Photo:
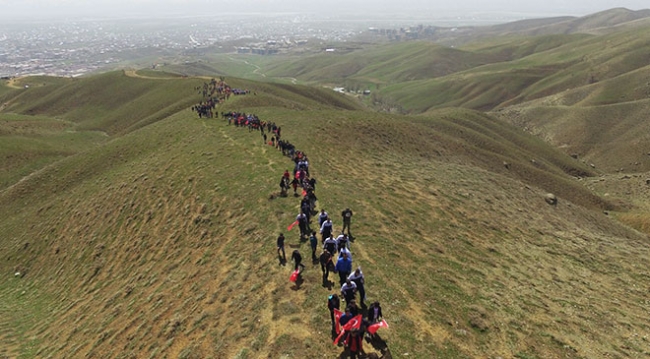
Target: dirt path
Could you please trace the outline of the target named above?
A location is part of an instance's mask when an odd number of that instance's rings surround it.
[[[16,84],[17,81],[21,79],[22,78],[11,78],[11,79],[7,81],[6,85],[11,88],[20,89],[24,88],[23,87],[19,85]]]
[[[142,75],[137,72],[137,70],[131,69],[126,69],[122,71],[126,76],[136,78],[155,80],[175,80],[182,79],[182,77],[166,77],[146,76]],[[205,76],[192,76],[192,78],[199,78],[209,80],[213,79],[215,77]]]

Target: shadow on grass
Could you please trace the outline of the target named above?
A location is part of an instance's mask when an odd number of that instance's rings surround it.
[[[381,358],[386,359],[392,359],[392,356],[385,340],[382,339],[379,334],[376,333],[375,335],[368,337],[366,337],[366,341],[376,350],[382,353],[382,354]]]
[[[331,291],[335,283],[329,280],[325,280],[327,281],[323,281],[322,286],[326,288],[330,291]]]
[[[304,282],[302,275],[298,275],[298,276],[294,284],[291,288],[292,290],[297,291],[301,289],[301,286]]]
[[[376,353],[361,353],[358,357],[362,359],[392,359],[392,355],[387,345],[386,341],[381,338],[377,333],[373,336],[366,336],[365,341],[370,344],[373,348],[381,354],[381,357]],[[338,357],[340,359],[345,359],[350,358],[350,350],[346,347],[343,351]]]

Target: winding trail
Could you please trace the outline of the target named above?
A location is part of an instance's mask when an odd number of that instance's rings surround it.
[[[250,73],[260,76],[264,78],[268,78],[266,74],[265,73],[261,73],[260,70],[263,69],[259,66],[255,64],[251,63],[246,60],[238,60],[232,57],[228,57],[231,61],[236,62],[240,62],[250,66],[254,67],[254,70]],[[298,83],[298,79],[297,79],[293,77],[289,77],[290,80],[293,85],[294,83],[294,85]],[[282,77],[277,77],[278,79],[282,79]]]

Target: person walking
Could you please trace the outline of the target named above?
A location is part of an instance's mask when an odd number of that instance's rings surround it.
[[[277,247],[278,257],[284,262],[286,262],[286,257],[284,245],[285,239],[285,238],[282,232],[280,234],[277,239]],[[280,258],[280,252],[282,252],[282,256]]]
[[[348,276],[348,280],[350,280],[354,283],[355,283],[357,291],[359,292],[360,299],[360,303],[362,308],[365,308],[366,306],[364,302],[366,298],[365,297],[365,292],[364,283],[365,279],[362,270],[361,272],[361,267],[358,267],[355,271]]]
[[[382,311],[379,301],[374,301],[376,302],[373,302],[368,310],[367,314],[367,318],[369,323],[372,324],[378,323],[383,317]]]
[[[314,231],[312,231],[312,233],[309,239],[311,248],[312,250],[312,261],[316,261],[318,259],[316,256],[316,251],[318,244],[318,240],[316,236],[316,232]]]
[[[342,212],[343,226],[342,231],[343,233],[347,227],[348,233],[348,234],[351,238],[350,224],[353,213],[349,208],[344,209]]]
[[[337,294],[335,293],[328,296],[328,308],[330,313],[332,329],[332,337],[336,337],[337,333],[336,323],[335,318],[334,309],[340,310],[340,300]]]
[[[333,224],[330,218],[328,217],[322,225],[321,224],[320,232],[322,235],[322,240],[325,241],[325,239],[331,236],[333,227]]]
[[[329,252],[332,257],[333,257],[337,247],[336,240],[332,237],[331,236],[324,240],[323,248]]]
[[[321,211],[318,217],[319,223],[319,227],[322,227],[323,223],[328,219],[328,213],[323,209],[321,209]]]
[[[346,302],[346,308],[350,310],[350,313],[354,316],[356,316],[362,313],[361,309],[357,306],[356,301],[357,300],[353,299],[348,302]]]
[[[347,279],[345,283],[342,285],[341,290],[341,295],[345,300],[348,304],[354,300],[357,291],[357,287],[355,283],[349,279]]]
[[[302,259],[302,257],[299,251],[300,250],[294,250],[291,258],[294,262],[295,266],[294,271],[299,269],[299,267],[301,268],[300,271],[300,273],[304,270],[305,266],[301,263]]]
[[[339,252],[344,248],[349,249],[349,239],[347,235],[342,233],[343,234],[339,235],[336,239],[337,243],[337,251],[339,251]]]
[[[297,217],[295,218],[298,222],[300,231],[300,239],[302,240],[304,236],[308,236],[308,221],[307,217],[305,213],[301,211]]]
[[[319,260],[321,267],[323,275],[323,284],[325,284],[329,282],[329,275],[330,269],[332,266],[332,257],[331,253],[324,249],[319,258]]]
[[[360,329],[356,328],[349,333],[346,343],[350,354],[350,359],[360,359],[363,352],[363,333]]]
[[[344,246],[343,248],[342,246],[338,252],[338,255],[341,256],[345,253],[350,260],[352,261],[353,259],[351,251],[346,247]]]
[[[340,285],[343,285],[346,281],[352,270],[352,262],[350,258],[348,258],[347,253],[343,252],[341,257],[337,261],[335,269],[339,273],[340,281]]]

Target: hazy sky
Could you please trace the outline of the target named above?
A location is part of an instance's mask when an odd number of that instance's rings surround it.
[[[472,0],[227,0],[51,0],[0,0],[0,17],[27,16],[37,17],[58,16],[64,15],[70,17],[85,16],[156,15],[212,15],[224,12],[297,12],[334,13],[338,11],[345,13],[388,13],[393,12],[402,14],[411,13],[416,14],[420,17],[429,15],[440,17],[447,13],[493,12],[506,13],[516,13],[545,16],[552,15],[584,15],[617,7],[623,7],[633,10],[650,8],[650,1],[646,0]]]

